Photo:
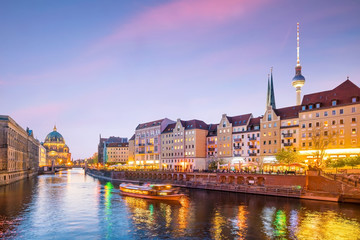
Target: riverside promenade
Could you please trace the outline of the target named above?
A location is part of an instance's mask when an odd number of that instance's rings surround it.
[[[245,173],[208,173],[186,172],[143,171],[111,171],[86,168],[86,174],[99,178],[112,181],[139,183],[139,184],[147,182],[156,183],[167,183],[176,186],[188,188],[203,189],[254,194],[277,196],[327,201],[360,203],[360,189],[359,185],[349,183],[337,178],[322,174],[320,171],[307,171],[306,175],[265,174]]]

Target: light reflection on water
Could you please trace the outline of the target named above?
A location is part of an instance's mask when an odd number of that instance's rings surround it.
[[[37,178],[19,182],[0,188],[0,238],[43,239],[157,239],[169,238],[184,239],[190,238],[201,239],[359,239],[360,233],[360,209],[358,205],[332,203],[292,199],[196,190],[186,190],[188,198],[179,203],[164,202],[147,200],[119,195],[118,184],[107,182],[103,182],[85,175],[82,170],[75,169],[62,172],[54,176],[44,175]]]

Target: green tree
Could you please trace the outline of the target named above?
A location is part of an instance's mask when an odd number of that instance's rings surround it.
[[[337,173],[337,169],[345,166],[346,164],[345,159],[341,158],[340,159],[334,160],[332,160],[329,165],[329,166],[336,169],[336,173]]]
[[[300,162],[300,158],[299,153],[290,148],[286,149],[283,149],[274,155],[279,163],[292,164],[290,163]]]
[[[315,127],[311,133],[312,142],[312,146],[315,151],[314,153],[314,157],[316,161],[314,163],[315,167],[319,168],[324,165],[324,161],[323,161],[325,154],[326,150],[331,143],[333,142],[335,137],[336,137],[337,133],[335,130],[331,131],[327,129],[327,126],[322,125],[318,127]]]
[[[344,161],[346,166],[351,166],[353,168],[358,165],[360,165],[360,157],[347,157],[349,158],[345,158]]]
[[[208,169],[211,170],[216,170],[219,164],[220,165],[221,165],[225,163],[226,162],[222,159],[213,159],[209,162]]]

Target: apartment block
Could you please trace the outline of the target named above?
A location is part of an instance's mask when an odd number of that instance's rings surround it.
[[[127,163],[129,155],[129,144],[127,143],[108,143],[106,147],[105,160],[106,163],[120,163],[124,164]]]

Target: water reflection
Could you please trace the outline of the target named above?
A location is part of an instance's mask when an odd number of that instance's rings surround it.
[[[0,187],[0,238],[41,239],[146,239],[171,238],[220,239],[359,239],[360,233],[360,207],[356,205],[331,203],[251,195],[194,190],[184,190],[189,197],[178,203],[155,201],[123,196],[119,193],[118,184],[105,181],[101,181],[85,175],[82,170],[68,170],[55,175],[41,176],[37,178],[18,182],[5,187]]]

